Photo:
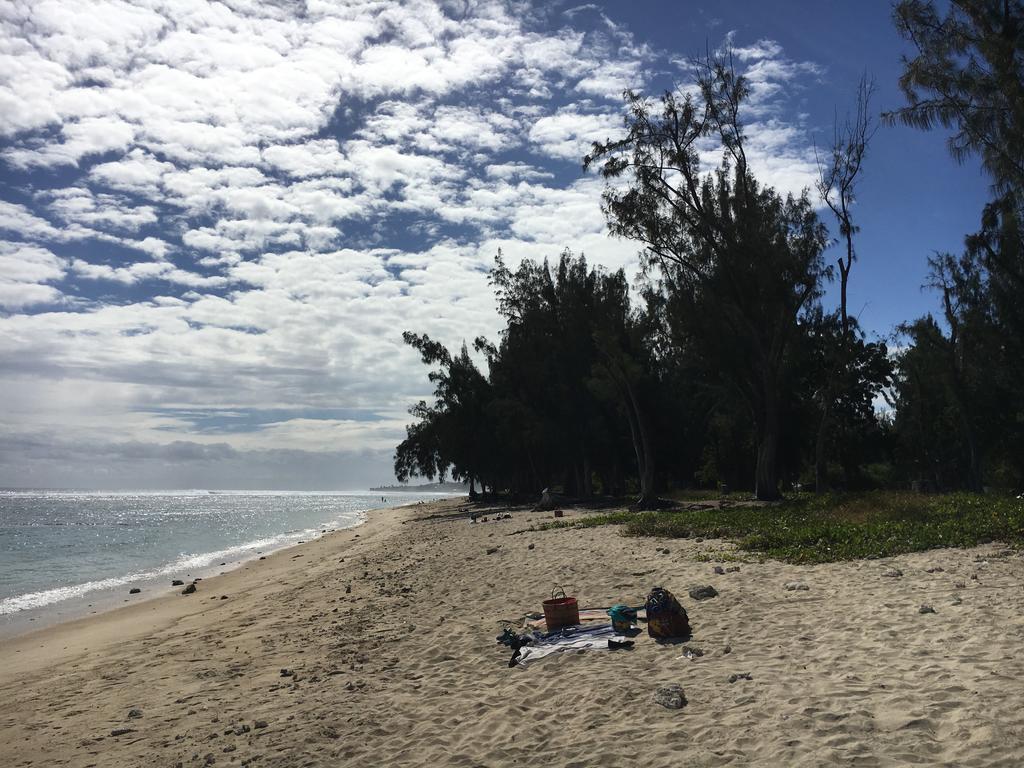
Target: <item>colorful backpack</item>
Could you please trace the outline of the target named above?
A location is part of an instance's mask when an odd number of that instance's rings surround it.
[[[690,638],[691,630],[686,612],[671,592],[660,587],[654,587],[647,598],[646,604],[647,626],[649,636],[656,639]]]

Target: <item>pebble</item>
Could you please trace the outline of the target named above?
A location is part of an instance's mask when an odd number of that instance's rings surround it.
[[[931,567],[927,569],[926,570],[927,573],[931,573],[944,572],[944,568],[940,566],[934,566],[936,567]]]
[[[963,589],[967,587],[966,582],[962,581],[958,581],[954,583],[954,587],[958,589]]]
[[[183,586],[184,582],[180,579],[176,579],[172,581],[171,586]]]
[[[280,677],[290,677],[294,676],[294,671],[287,668],[280,668]]]
[[[959,605],[963,602],[960,596],[954,596],[952,600],[952,604],[955,605]]]
[[[143,714],[142,710],[137,708],[131,708],[128,713],[128,718],[131,719],[142,718]]]
[[[922,604],[919,609],[919,614],[932,614],[936,613],[935,609],[930,605],[926,604]]]
[[[892,578],[898,578],[903,576],[903,572],[897,568],[889,568],[882,573],[882,576]]]
[[[256,720],[254,723],[254,728],[259,729],[268,727],[268,722],[264,720]]]
[[[490,555],[495,553],[499,551],[499,547],[491,547],[486,550],[486,554]]]
[[[688,703],[683,689],[678,683],[666,686],[660,687],[654,693],[654,702],[668,709],[681,709]]]
[[[713,598],[719,595],[717,591],[712,585],[704,585],[689,589],[689,594],[691,598],[698,601]]]
[[[740,680],[752,680],[752,677],[750,673],[734,673],[729,676],[728,681],[730,683],[734,683]]]
[[[687,645],[683,645],[681,649],[683,657],[693,660],[691,659],[702,657],[704,654],[703,650],[697,647]]]
[[[119,728],[111,731],[110,735],[115,737],[125,735],[134,731],[130,728]]]
[[[136,588],[132,588],[129,590],[129,594],[136,594],[141,593],[142,590],[140,588],[134,587]]]
[[[723,649],[722,653],[725,655],[729,654],[732,650],[731,645],[726,645]]]
[[[529,549],[527,550],[533,550],[535,549],[535,545],[534,543],[530,543],[527,548]]]
[[[788,591],[808,591],[810,588],[805,582],[794,581],[785,583],[784,588]]]
[[[728,567],[725,569],[726,573],[740,572],[741,568],[741,567],[737,565],[735,566]]]
[[[192,583],[188,585],[182,590],[181,594],[185,595],[192,594],[196,592],[196,583]]]
[[[714,573],[718,575],[724,575],[725,573],[725,569],[721,566],[714,566],[713,570],[713,574]]]

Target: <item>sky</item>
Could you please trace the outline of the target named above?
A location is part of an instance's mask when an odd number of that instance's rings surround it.
[[[486,274],[500,248],[509,263],[556,256],[568,247],[611,269],[638,270],[637,245],[608,237],[600,203],[603,181],[580,167],[590,142],[621,135],[623,89],[653,94],[691,82],[691,58],[728,44],[752,89],[745,117],[748,155],[759,180],[796,195],[816,181],[815,148],[830,144],[834,119],[852,109],[857,82],[866,70],[876,81],[875,112],[903,105],[897,82],[907,47],[892,27],[889,2],[640,1],[589,4],[472,1],[6,0],[0,14],[0,487],[351,489],[391,481],[391,457],[408,421],[407,406],[431,393],[424,366],[401,339],[402,330],[425,332],[451,346],[500,329]],[[961,250],[964,235],[976,229],[989,186],[975,162],[957,166],[946,153],[944,134],[882,126],[871,143],[855,210],[860,230],[848,304],[872,337],[888,338],[899,323],[937,310],[936,296],[921,290],[929,253]]]

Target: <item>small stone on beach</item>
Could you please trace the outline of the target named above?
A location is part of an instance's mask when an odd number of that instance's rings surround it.
[[[137,588],[132,588],[129,590],[129,594],[137,594],[141,593],[141,589],[136,587]]]
[[[784,588],[788,591],[808,591],[809,587],[806,583],[797,581],[785,583]]]
[[[716,597],[718,594],[717,590],[712,585],[704,585],[689,589],[689,594],[692,599],[699,601]]]
[[[713,570],[713,574],[714,573],[718,575],[724,575],[725,573],[725,569],[721,566],[714,566]]]
[[[192,583],[188,585],[182,590],[181,595],[187,595],[192,594],[196,592],[196,583]]]
[[[883,572],[881,576],[892,578],[898,578],[903,576],[903,572],[897,568],[889,568]]]
[[[142,710],[137,708],[131,708],[128,713],[128,718],[131,719],[142,718],[143,714]]]
[[[678,683],[658,688],[654,694],[654,702],[668,709],[681,709],[688,703],[683,689]]]
[[[176,580],[172,580],[171,586],[180,586],[184,585],[184,581],[183,581],[179,579],[174,579]]]
[[[752,680],[752,677],[750,673],[734,673],[729,676],[728,681],[730,683],[734,683],[740,680]]]
[[[919,609],[919,614],[933,614],[937,611],[930,605],[926,604],[922,604]]]

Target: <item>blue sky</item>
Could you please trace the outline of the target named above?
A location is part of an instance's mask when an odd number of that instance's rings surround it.
[[[430,393],[424,369],[399,337],[405,328],[429,333],[452,345],[499,327],[485,275],[499,247],[511,262],[576,250],[611,268],[637,269],[636,246],[607,238],[599,205],[602,182],[579,168],[590,141],[619,133],[623,87],[653,93],[689,82],[688,58],[729,42],[754,89],[747,113],[748,154],[761,180],[796,194],[815,180],[814,143],[829,143],[834,112],[850,109],[858,80],[865,69],[877,80],[876,112],[903,104],[896,84],[906,46],[894,33],[888,2],[667,3],[331,2],[275,5],[245,1],[16,0],[0,8],[0,394],[0,486],[355,488],[390,479],[390,453],[403,434],[408,404]],[[946,154],[943,134],[882,127],[872,142],[856,209],[860,260],[851,278],[850,307],[870,333],[887,337],[896,324],[936,309],[935,297],[920,290],[930,252],[960,249],[964,235],[975,228],[988,188],[975,163],[957,167]]]

